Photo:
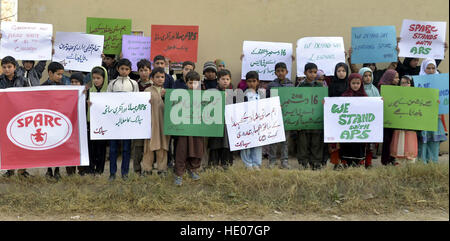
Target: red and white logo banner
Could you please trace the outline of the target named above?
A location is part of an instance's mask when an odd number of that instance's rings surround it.
[[[0,90],[0,109],[2,113],[0,117],[0,169],[6,170],[13,169],[66,166],[84,166],[89,165],[87,142],[86,116],[84,86],[50,86],[40,87],[14,88]]]

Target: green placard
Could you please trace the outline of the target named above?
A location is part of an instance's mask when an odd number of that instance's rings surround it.
[[[435,89],[421,88],[394,86],[389,86],[383,85],[381,88],[381,94],[384,100],[384,127],[389,128],[417,130],[433,131],[437,131],[438,119],[438,112],[439,106],[438,102],[439,98],[439,90]]]
[[[94,18],[88,17],[86,23],[86,33],[91,34],[104,35],[104,43],[103,54],[114,54],[119,55],[122,49],[122,35],[130,35],[132,23],[131,19],[122,19],[100,18]]]
[[[224,119],[225,91],[209,90],[204,91],[196,90],[172,89],[167,89],[165,96],[164,125],[164,135],[183,136],[224,137]]]
[[[283,118],[285,130],[319,129],[323,129],[323,104],[322,102],[323,98],[328,96],[328,89],[323,87],[284,87],[282,88],[277,88],[280,99],[280,103],[282,108]]]

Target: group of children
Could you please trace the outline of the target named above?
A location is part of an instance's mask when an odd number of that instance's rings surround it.
[[[48,79],[41,85],[86,85],[88,133],[90,126],[89,107],[93,104],[89,97],[91,92],[150,92],[151,96],[152,138],[148,140],[88,140],[90,164],[88,167],[78,167],[79,174],[103,174],[107,148],[109,144],[110,180],[116,179],[118,151],[122,150],[121,174],[123,179],[128,178],[131,153],[134,153],[133,170],[142,175],[152,175],[155,162],[158,175],[165,176],[172,160],[174,161],[175,185],[181,185],[183,181],[182,177],[186,171],[194,181],[200,178],[198,171],[204,158],[208,158],[208,166],[213,167],[220,166],[225,169],[233,164],[233,154],[230,150],[226,127],[222,137],[164,136],[164,100],[167,89],[215,89],[221,91],[233,89],[231,72],[225,68],[225,63],[221,60],[205,62],[203,69],[204,79],[195,70],[195,63],[186,60],[182,66],[182,74],[175,79],[168,72],[168,64],[164,56],[158,55],[153,60],[153,70],[151,61],[142,58],[137,64],[138,72],[133,74],[130,60],[124,58],[116,60],[114,55],[103,55],[103,66],[94,67],[90,73],[74,72],[70,77],[64,76],[64,66],[57,62],[51,62],[48,67]],[[272,87],[327,87],[330,97],[344,96],[349,97],[379,97],[381,85],[397,85],[407,87],[414,87],[412,75],[437,74],[437,65],[434,60],[426,58],[418,68],[418,59],[406,58],[403,62],[391,63],[387,69],[378,71],[375,64],[365,64],[360,70],[348,58],[350,65],[339,63],[335,66],[334,76],[327,76],[313,63],[306,64],[304,70],[305,78],[292,81],[287,77],[289,73],[286,64],[281,62],[275,65],[276,80],[270,81],[260,81],[257,71],[251,71],[246,74],[246,78],[239,83],[238,87],[245,91],[245,101],[256,101],[261,98],[262,90],[268,98]],[[281,168],[290,169],[288,161],[288,138],[293,133],[298,162],[302,168],[321,169],[329,160],[336,168],[363,165],[369,168],[378,148],[376,143],[347,143],[325,144],[323,138],[323,130],[286,131],[287,141],[266,146],[270,168],[277,164],[277,152],[280,148]],[[396,130],[385,127],[381,161],[385,165],[391,164],[395,165],[402,159],[414,161],[418,158],[426,162],[438,162],[439,143],[446,140],[445,122],[439,117],[438,132],[424,131]],[[36,86],[40,84],[42,73],[45,68],[45,61],[41,61],[36,65],[31,61],[23,61],[23,67],[19,67],[17,62],[13,57],[7,56],[1,62],[3,73],[0,77],[0,88]],[[240,150],[240,156],[247,169],[260,170],[262,163],[263,147]],[[58,167],[48,169],[46,176],[58,179],[61,177]],[[75,167],[65,167],[70,176],[75,173]],[[24,176],[29,176],[28,172],[24,169],[17,171]],[[8,176],[14,175],[14,170],[9,170],[3,175]]]

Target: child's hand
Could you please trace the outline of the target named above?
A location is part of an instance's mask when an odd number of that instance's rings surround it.
[[[296,61],[294,60],[296,59],[294,55],[291,55],[292,59],[292,61]]]
[[[244,56],[243,52],[240,57],[241,62]]]
[[[163,88],[162,87],[161,93],[161,97],[165,97],[164,96],[166,92],[167,91]]]
[[[397,44],[400,42],[401,38],[402,37],[397,37],[396,40],[397,40]]]
[[[446,41],[444,44],[444,52],[447,52],[448,48],[448,44]],[[0,37],[1,39],[1,35]]]
[[[353,55],[352,54],[352,47],[350,47],[348,51],[349,56]]]
[[[440,104],[440,100],[437,100],[437,103]]]
[[[325,99],[323,99],[322,102],[323,106],[325,103]]]
[[[2,34],[0,32],[0,40],[2,38]]]
[[[104,53],[101,54],[102,61],[104,61],[105,57]]]
[[[121,59],[123,59],[123,53],[121,51],[119,57]]]
[[[385,98],[381,97],[381,100],[384,101],[384,99]]]
[[[87,103],[90,108],[92,106],[92,102],[88,100],[87,99]]]

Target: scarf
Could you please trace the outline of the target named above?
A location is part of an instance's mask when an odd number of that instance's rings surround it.
[[[360,74],[356,73],[352,73],[349,77],[348,83],[348,87],[346,91],[341,95],[344,96],[351,97],[360,96],[368,96],[365,91],[364,88],[362,77]],[[361,85],[359,89],[356,91],[355,91],[351,88],[351,84],[350,84],[353,79],[358,79],[361,81]]]
[[[371,69],[367,67],[366,67],[359,69],[359,74],[363,77],[366,72],[370,72],[372,77],[371,80],[372,81],[368,84],[365,84],[363,79],[363,81],[364,89],[368,97],[379,97],[380,95],[378,90],[373,84],[373,80],[374,78],[373,73]]]

